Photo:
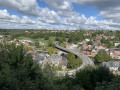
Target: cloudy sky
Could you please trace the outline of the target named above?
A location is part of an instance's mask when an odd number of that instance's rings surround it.
[[[0,0],[0,28],[11,29],[43,29],[66,30],[73,30],[80,29],[95,30],[97,29],[102,30],[120,30],[120,0]]]

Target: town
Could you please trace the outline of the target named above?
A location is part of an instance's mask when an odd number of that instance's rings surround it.
[[[120,90],[120,17],[120,0],[0,0],[0,90]]]
[[[51,63],[55,65],[57,71],[70,71],[70,69],[74,69],[78,67],[83,63],[81,59],[80,62],[76,62],[79,64],[75,64],[69,60],[67,59],[71,59],[67,57],[70,53],[69,54],[63,51],[59,50],[55,48],[55,42],[60,46],[65,48],[69,50],[75,51],[90,58],[95,64],[95,65],[100,64],[104,66],[106,66],[114,73],[120,74],[120,38],[119,36],[120,32],[118,31],[93,31],[82,31],[84,30],[78,31],[73,31],[57,30],[40,30],[42,31],[36,30],[7,30],[6,32],[1,30],[0,31],[0,43],[5,44],[15,44],[16,46],[23,45],[24,48],[27,52],[28,53],[32,54],[33,61],[38,62],[43,66],[47,63]],[[104,55],[106,55],[110,58],[106,58],[104,57],[108,57]],[[103,55],[105,56],[101,56],[99,55]],[[14,34],[12,33],[13,31],[14,33]],[[100,58],[101,57],[102,57],[104,58]]]

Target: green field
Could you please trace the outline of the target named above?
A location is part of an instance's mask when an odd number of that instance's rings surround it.
[[[44,38],[33,39],[36,41],[42,42],[55,41],[55,37],[49,37],[49,40],[45,40]]]
[[[54,41],[55,39],[55,37],[49,37],[49,40],[46,40],[43,38],[32,39],[32,40],[42,42]],[[16,39],[30,39],[32,38],[24,37],[19,37]]]

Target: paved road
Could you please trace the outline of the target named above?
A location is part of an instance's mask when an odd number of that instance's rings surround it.
[[[57,48],[63,51],[67,52],[72,53],[82,59],[83,62],[81,66],[75,69],[68,71],[57,71],[58,76],[59,75],[63,75],[68,74],[69,75],[73,75],[79,70],[84,68],[89,65],[94,66],[94,62],[87,56],[79,53],[78,51],[74,50],[67,49],[60,46],[55,43],[56,48]]]

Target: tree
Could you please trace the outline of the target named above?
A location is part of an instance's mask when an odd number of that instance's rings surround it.
[[[106,51],[99,51],[97,55],[96,53],[96,56],[94,58],[96,62],[101,63],[105,61],[111,61],[112,59],[107,53]]]
[[[120,44],[116,47],[119,48],[120,48]]]
[[[113,78],[111,82],[109,83],[105,81],[101,83],[99,83],[101,82],[97,83],[97,88],[96,86],[95,90],[120,90],[120,77],[119,76],[115,76],[117,77]]]
[[[48,44],[49,47],[53,47],[54,49],[55,45],[53,42],[49,41]]]
[[[67,53],[68,62],[67,66],[69,67],[67,68],[76,68],[81,65],[82,61],[80,58],[76,59],[74,54],[70,53],[68,55]]]
[[[86,43],[89,45],[93,45],[93,43],[94,42],[90,41]]]
[[[44,37],[45,40],[49,40],[49,37],[47,36]]]
[[[79,67],[81,65],[82,61],[81,59],[70,59],[68,62],[68,68],[74,68],[72,69]]]
[[[35,44],[36,48],[40,48],[39,42],[35,42]]]
[[[44,67],[42,71],[43,73],[43,78],[44,78],[42,82],[43,82],[43,86],[44,90],[53,90],[53,88],[55,88],[54,80],[56,80],[56,73],[55,66],[53,64],[47,63]],[[57,90],[56,88],[55,90]]]
[[[59,41],[59,37],[56,37],[55,40],[58,41]]]
[[[55,51],[53,47],[51,47],[48,49],[48,53],[51,55],[55,53]]]
[[[25,52],[22,45],[21,46],[17,46],[13,44],[9,45],[7,45],[3,44],[5,45],[0,45],[0,48],[2,48],[0,51],[0,89],[3,90],[33,90],[44,89],[40,86],[42,86],[42,83],[39,81],[43,80],[41,79],[42,75],[42,73],[41,69],[37,63],[33,63],[32,56],[29,54],[25,53]]]
[[[80,86],[86,90],[95,90],[96,85],[97,87],[97,82],[101,82],[106,81],[108,85],[108,81],[109,83],[112,79],[113,77],[114,79],[114,75],[110,72],[108,68],[100,66],[95,67],[89,66],[88,66],[82,70],[78,71],[75,76],[75,77],[74,81],[73,79],[74,85],[79,85]],[[103,88],[102,90],[104,90]]]
[[[27,51],[33,51],[33,48],[32,48],[28,46],[24,46],[23,48]]]
[[[114,45],[110,42],[112,40],[109,39],[105,40],[107,39],[103,38],[101,39],[101,43],[108,47],[109,48],[112,46]]]

